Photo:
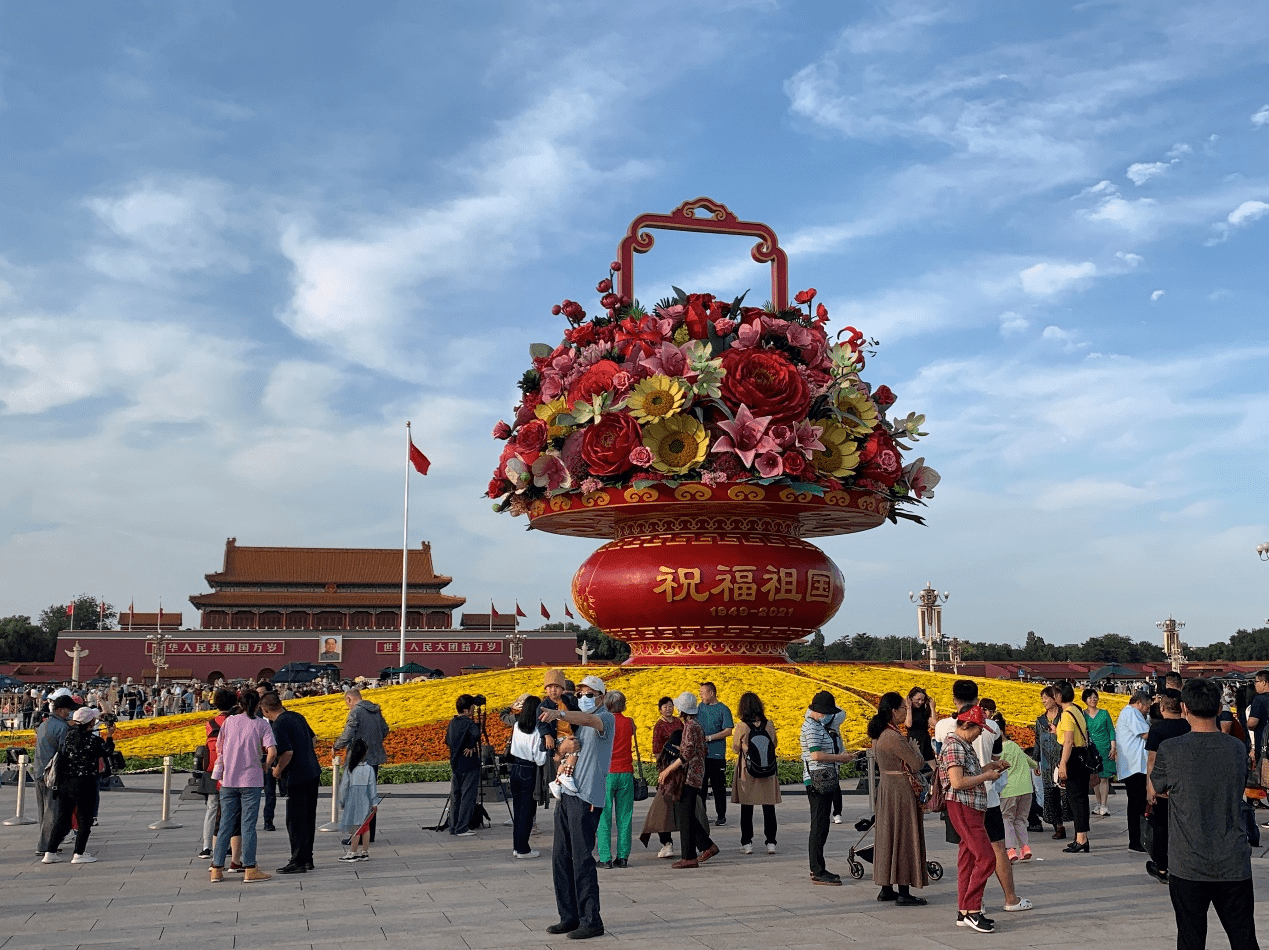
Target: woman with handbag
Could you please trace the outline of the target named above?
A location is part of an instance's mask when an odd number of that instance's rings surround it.
[[[1117,750],[1115,724],[1108,712],[1099,708],[1099,693],[1095,688],[1085,688],[1080,695],[1086,707],[1085,717],[1088,737],[1100,756],[1102,763],[1101,769],[1092,775],[1091,780],[1097,802],[1091,811],[1102,816],[1109,816],[1108,799],[1111,781],[1115,776]]]
[[[615,724],[611,757],[606,783],[606,803],[600,815],[597,832],[599,868],[627,868],[631,846],[634,788],[632,745],[634,736],[634,722],[624,714],[628,704],[621,690],[609,690],[604,697],[604,704],[613,715]],[[614,824],[617,837],[617,855],[613,857],[611,851],[611,841]]]
[[[1090,769],[1087,756],[1091,747],[1083,710],[1074,703],[1074,686],[1068,681],[1061,681],[1056,686],[1058,700],[1062,710],[1057,726],[1057,734],[1062,750],[1055,778],[1063,790],[1073,816],[1076,835],[1075,840],[1062,851],[1069,853],[1088,853],[1090,849],[1088,835],[1090,825],[1089,792],[1089,776],[1098,769]]]
[[[919,906],[927,904],[926,899],[911,895],[910,887],[922,888],[929,883],[918,775],[925,762],[919,749],[919,737],[906,738],[901,730],[908,716],[908,704],[900,694],[888,691],[879,699],[878,712],[871,719],[867,728],[880,774],[880,781],[877,789],[873,880],[880,888],[877,901],[895,901],[898,906]]]
[[[777,822],[775,808],[781,801],[778,772],[774,770],[777,739],[775,726],[766,718],[764,704],[754,692],[745,692],[740,697],[737,710],[738,721],[732,739],[732,747],[736,755],[731,801],[740,805],[741,821],[741,854],[752,854],[754,806],[761,806],[763,812],[764,834],[767,854],[776,854]]]
[[[1052,686],[1046,686],[1041,692],[1041,701],[1045,711],[1036,719],[1034,730],[1039,758],[1041,775],[1043,820],[1054,827],[1053,840],[1066,839],[1066,822],[1074,820],[1062,790],[1055,781],[1056,770],[1062,754],[1062,747],[1057,735],[1057,723],[1061,713],[1061,708],[1057,700],[1057,690]]]

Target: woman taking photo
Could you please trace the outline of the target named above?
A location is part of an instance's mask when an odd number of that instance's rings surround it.
[[[1086,688],[1081,695],[1087,708],[1085,715],[1088,736],[1100,755],[1102,762],[1102,769],[1090,779],[1098,802],[1092,809],[1092,813],[1104,816],[1109,816],[1108,800],[1111,779],[1116,776],[1116,764],[1117,748],[1114,721],[1107,711],[1099,708],[1099,694],[1096,689]]]
[[[960,838],[957,869],[958,907],[957,924],[986,934],[994,931],[994,921],[982,915],[982,903],[985,886],[995,869],[995,853],[984,824],[987,807],[986,784],[996,780],[1000,773],[992,769],[982,770],[972,744],[983,731],[986,719],[983,709],[977,705],[965,707],[956,717],[956,729],[948,735],[938,756],[939,773],[937,779],[943,783],[946,790],[948,820]]]
[[[508,757],[510,790],[513,802],[513,857],[527,859],[539,857],[541,852],[531,849],[529,839],[536,811],[536,793],[538,770],[545,764],[547,752],[536,723],[541,699],[537,697],[525,693],[511,709],[516,715],[515,725],[512,730]]]
[[[937,713],[932,701],[924,689],[916,685],[910,690],[907,699],[907,712],[905,718],[905,727],[908,738],[916,740],[918,750],[924,762],[928,763],[932,766],[936,756],[931,737],[931,721]]]
[[[927,903],[926,899],[910,895],[910,887],[923,888],[928,882],[925,845],[920,802],[908,774],[918,773],[924,764],[915,739],[904,738],[899,727],[910,719],[908,705],[900,694],[889,691],[880,698],[877,714],[872,717],[867,727],[880,773],[880,780],[876,796],[875,845],[873,879],[880,887],[878,901],[895,901],[898,906],[919,906]]]
[[[751,741],[754,736],[766,737],[758,740],[767,746],[771,763],[775,763],[776,727],[766,718],[764,704],[754,692],[745,692],[740,698],[737,711],[737,724],[732,739],[733,750],[736,755],[731,802],[740,805],[741,819],[741,854],[752,854],[754,806],[762,806],[765,844],[768,855],[776,853],[777,822],[775,808],[781,801],[778,773],[760,777],[750,775],[749,758]]]
[[[72,864],[94,863],[98,859],[85,851],[97,810],[99,798],[99,776],[113,749],[113,724],[107,727],[108,737],[105,741],[96,733],[98,710],[85,705],[74,712],[57,754],[58,786],[55,793],[59,799],[57,822],[53,829],[42,862],[48,864],[60,862],[57,851],[71,828],[72,818],[76,818],[76,834]]]
[[[1066,838],[1065,822],[1072,820],[1070,809],[1061,788],[1057,785],[1054,776],[1062,755],[1062,747],[1057,735],[1057,722],[1062,710],[1057,701],[1057,692],[1053,686],[1046,686],[1041,693],[1041,701],[1044,708],[1043,714],[1037,718],[1034,729],[1040,762],[1043,793],[1043,820],[1054,826],[1053,840],[1061,840]]]
[[[1089,811],[1089,772],[1085,763],[1085,749],[1089,743],[1087,724],[1082,710],[1074,702],[1074,687],[1068,680],[1057,684],[1057,697],[1062,709],[1057,726],[1057,736],[1061,746],[1061,755],[1057,770],[1057,778],[1064,791],[1064,796],[1072,813],[1076,835],[1075,840],[1063,850],[1068,853],[1088,853]]]

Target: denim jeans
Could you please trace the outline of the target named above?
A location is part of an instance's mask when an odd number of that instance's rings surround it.
[[[220,790],[221,821],[220,826],[221,830],[232,829],[241,818],[242,860],[244,867],[256,866],[257,822],[261,799],[262,787],[249,788],[227,787],[222,786]],[[230,848],[230,834],[220,833],[216,835],[212,866],[223,869]]]

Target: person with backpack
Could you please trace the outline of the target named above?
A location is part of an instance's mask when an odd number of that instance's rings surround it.
[[[877,901],[894,901],[897,906],[919,906],[927,904],[926,899],[910,894],[910,887],[922,888],[929,883],[927,868],[922,809],[917,787],[924,760],[919,744],[919,737],[907,738],[901,730],[908,717],[908,702],[898,692],[886,692],[879,700],[878,711],[869,722],[867,729],[880,775],[876,796],[876,812],[873,881],[880,886]]]
[[[774,855],[777,850],[777,823],[775,807],[781,800],[776,754],[777,736],[775,726],[766,718],[763,701],[754,692],[745,692],[740,698],[737,709],[739,722],[732,737],[732,749],[737,755],[733,780],[731,802],[740,805],[741,821],[741,854],[752,854],[754,806],[761,806],[763,812],[764,832],[767,853]]]
[[[42,863],[50,864],[62,861],[57,855],[59,847],[71,828],[72,816],[76,816],[76,838],[71,864],[95,863],[98,859],[85,851],[97,809],[99,793],[98,781],[113,749],[113,723],[107,727],[107,739],[103,740],[96,732],[99,710],[84,705],[74,713],[57,753],[56,776],[56,793],[59,799],[57,822],[48,841]]]

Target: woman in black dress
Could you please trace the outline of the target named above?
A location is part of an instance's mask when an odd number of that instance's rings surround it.
[[[922,759],[932,768],[936,755],[931,738],[931,721],[936,713],[933,703],[924,689],[918,686],[911,689],[907,698],[908,709],[905,724],[907,738],[916,740]]]

